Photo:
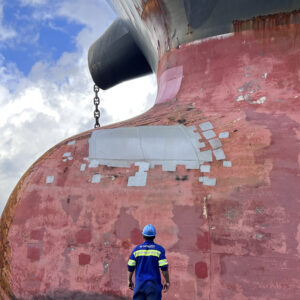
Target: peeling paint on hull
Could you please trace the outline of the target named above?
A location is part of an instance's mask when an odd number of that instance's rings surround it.
[[[202,134],[199,124],[210,122],[216,135],[227,132],[229,137],[221,140],[227,161],[233,162],[230,168],[223,168],[223,161],[214,160],[210,165],[209,178],[218,178],[215,186],[199,184],[199,177],[204,176],[199,168],[190,170],[180,165],[172,172],[163,171],[161,165],[147,170],[147,182],[146,186],[128,187],[128,177],[136,175],[139,167],[132,164],[130,168],[99,166],[82,170],[88,156],[90,132],[81,134],[52,148],[29,169],[12,194],[1,219],[1,293],[20,299],[56,298],[58,290],[64,296],[76,291],[89,299],[105,299],[103,294],[129,299],[132,295],[127,286],[126,263],[132,247],[141,242],[141,228],[148,223],[156,224],[158,232],[157,242],[166,247],[170,270],[172,286],[163,299],[280,299],[291,300],[300,298],[300,237],[299,141],[300,105],[297,97],[300,93],[300,40],[297,35],[300,29],[300,25],[291,24],[271,30],[265,35],[252,31],[239,32],[225,39],[212,39],[203,43],[184,45],[179,49],[174,48],[164,55],[159,63],[158,78],[169,68],[182,67],[183,75],[180,88],[174,98],[156,105],[148,112],[134,119],[106,128],[182,124],[196,127],[196,132]],[[265,96],[269,100],[260,104],[234,100],[240,95],[239,88],[251,80],[255,83],[249,89],[253,102]],[[94,185],[91,180],[96,173],[101,175],[101,181]],[[61,161],[65,153],[69,153],[73,160]],[[53,182],[46,184],[47,176],[53,176]]]

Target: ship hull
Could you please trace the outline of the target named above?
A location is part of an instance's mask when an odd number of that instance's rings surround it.
[[[141,230],[145,224],[152,223],[158,228],[157,242],[165,247],[171,275],[171,287],[163,299],[282,299],[300,299],[300,188],[299,184],[300,54],[299,24],[287,24],[271,27],[245,30],[189,43],[171,49],[162,55],[157,68],[158,94],[155,106],[144,114],[131,120],[81,134],[61,143],[50,150],[33,165],[23,177],[12,194],[1,218],[1,295],[18,299],[64,299],[71,296],[80,299],[129,299],[133,296],[127,285],[127,260],[133,247],[142,241]],[[128,158],[129,166],[119,166],[110,155],[109,162],[93,164],[91,147],[95,132],[123,128],[127,130],[138,127],[160,126],[184,126],[201,144],[200,153],[210,153],[211,157],[198,162],[200,166],[196,169],[178,161],[174,170],[169,169],[165,157],[161,163],[149,167],[145,183],[130,184],[129,177],[137,177],[139,172],[137,162],[148,162],[140,158]],[[173,148],[182,147],[181,140]],[[128,144],[123,134],[123,146]]]

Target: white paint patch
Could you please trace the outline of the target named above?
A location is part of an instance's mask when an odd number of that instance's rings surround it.
[[[256,239],[260,240],[263,239],[264,235],[265,234],[257,233],[256,235]]]
[[[192,132],[192,135],[190,134],[191,137],[199,140],[203,138],[201,136],[198,132]]]
[[[147,177],[147,173],[145,172],[138,172],[134,175],[136,176],[130,176],[128,180],[128,186],[131,187],[138,187],[145,186],[146,184]]]
[[[219,134],[219,138],[224,139],[229,137],[229,132],[222,132]]]
[[[237,102],[244,101],[245,99],[243,95],[238,96],[235,100]]]
[[[214,128],[212,124],[210,123],[212,122],[207,122],[199,124],[199,126],[203,132],[204,131],[210,130]]]
[[[47,176],[46,179],[46,184],[50,184],[53,183],[54,179],[54,176]]]
[[[204,218],[208,219],[207,218],[208,216],[207,213],[207,203],[206,202],[207,198],[205,197],[204,196],[203,203],[203,214]]]
[[[211,146],[213,149],[217,149],[222,147],[222,145],[221,141],[217,138],[209,140],[209,142]]]
[[[230,161],[223,161],[223,166],[226,167],[232,167],[232,162]]]
[[[73,141],[69,141],[67,145],[74,145],[76,141],[74,139]]]
[[[132,163],[144,161],[150,163],[151,168],[155,165],[161,165],[164,170],[176,170],[176,165],[184,165],[188,168],[194,169],[198,169],[200,165],[199,161],[212,161],[211,154],[209,155],[204,151],[200,151],[202,144],[198,141],[201,137],[198,132],[193,132],[197,129],[195,126],[187,127],[183,125],[177,125],[175,126],[149,126],[127,127],[94,131],[89,141],[89,157],[91,162],[89,167],[97,167],[99,164],[117,167],[130,167]],[[96,160],[98,163],[91,163]]]
[[[162,170],[165,171],[171,171],[175,172],[176,171],[176,167],[177,163],[175,162],[164,162],[162,166]]]
[[[212,130],[214,126],[209,122],[199,124],[203,135],[208,141],[213,150],[209,150],[201,151],[200,149],[207,146],[205,142],[200,142],[201,137],[195,126],[187,127],[183,125],[169,126],[149,126],[127,127],[94,131],[89,141],[89,168],[96,168],[100,165],[104,165],[112,167],[130,168],[133,164],[139,168],[135,175],[128,178],[128,187],[141,187],[146,186],[147,180],[147,173],[150,169],[158,165],[162,166],[163,171],[175,172],[178,165],[184,165],[186,169],[197,169],[208,174],[211,170],[211,166],[203,163],[213,162],[212,152],[217,160],[225,160],[225,155],[222,148],[222,142],[216,137],[216,133]],[[216,178],[199,177],[198,180],[208,186],[216,186]],[[219,138],[229,138],[229,132],[223,132],[219,134]],[[97,173],[91,182],[100,181],[101,175]],[[85,170],[86,166],[82,163],[81,172]]]
[[[110,167],[128,168],[130,168],[131,164],[131,162],[125,160],[115,161],[114,161],[111,163],[108,162],[103,160],[99,160],[98,163],[98,165],[106,165]]]
[[[196,134],[196,132],[195,132],[197,129],[195,125],[193,125],[189,127],[186,127],[187,131],[193,134]]]
[[[207,162],[211,162],[213,161],[212,156],[212,151],[210,150],[206,150],[208,151],[204,151],[200,152],[199,159],[200,161]]]
[[[223,150],[224,149],[215,149],[217,150],[213,150],[213,152],[217,160],[222,160],[226,158],[224,153]]]
[[[234,36],[234,33],[228,33],[224,34],[218,35],[215,36],[202,39],[191,42],[186,44],[187,46],[191,45],[195,45],[200,44],[211,41],[212,40],[221,40],[229,38]]]
[[[88,167],[91,168],[97,168],[99,164],[100,163],[96,160],[91,160]]]
[[[267,79],[268,73],[264,73],[262,77],[262,78]]]
[[[202,161],[197,161],[199,162],[190,161],[192,162],[187,162],[185,165],[186,169],[198,169],[200,164],[202,164]]]
[[[144,172],[149,170],[149,168],[150,164],[147,162],[137,162],[136,161],[135,166],[138,166],[139,168],[139,172]]]
[[[139,166],[139,168],[138,172],[136,172],[135,176],[130,176],[128,179],[128,185],[129,187],[133,186],[136,187],[141,186],[145,186],[146,184],[147,176],[147,172],[149,169],[150,164],[146,162],[137,162],[136,161],[135,166]],[[175,167],[176,169],[176,166]]]
[[[71,152],[67,152],[63,154],[63,157],[67,157],[71,156]]]
[[[203,172],[210,172],[210,166],[208,165],[203,165],[201,166],[200,167],[200,171]]]
[[[205,131],[202,133],[206,139],[210,139],[216,137],[216,135],[214,131],[212,130],[207,130],[209,131]]]
[[[253,104],[263,104],[267,101],[267,97],[264,96],[255,101],[251,102]]]
[[[210,186],[215,186],[216,184],[216,178],[214,178],[204,177],[203,180],[203,185]]]
[[[95,174],[94,176],[93,174],[92,181],[90,182],[95,183],[100,183],[101,179],[101,174]]]
[[[86,164],[84,163],[85,164],[81,164],[80,171],[83,172],[84,172],[86,168]]]

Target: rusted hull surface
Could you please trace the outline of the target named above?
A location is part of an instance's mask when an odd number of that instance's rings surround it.
[[[300,22],[299,16],[300,0],[287,1],[275,0],[262,1],[258,0],[225,0],[221,1],[203,0],[126,0],[120,1],[116,0],[110,0],[122,18],[128,21],[135,29],[134,37],[137,43],[144,54],[153,71],[156,72],[160,60],[165,53],[171,49],[196,40],[233,32],[236,30],[258,29],[258,26],[263,25],[266,30],[276,26]]]
[[[125,168],[112,168],[101,166],[80,170],[88,154],[90,132],[71,139],[76,144],[64,142],[55,147],[38,161],[23,179],[12,195],[1,221],[2,240],[6,240],[5,265],[1,264],[1,288],[19,299],[31,299],[35,297],[66,297],[75,291],[87,299],[107,299],[102,295],[130,298],[132,294],[127,287],[126,263],[132,247],[141,241],[140,229],[147,223],[155,224],[158,232],[157,242],[165,246],[170,267],[172,287],[163,299],[300,299],[300,227],[299,148],[300,54],[299,25],[278,26],[273,30],[249,31],[198,42],[173,49],[162,57],[158,68],[159,103],[142,116],[110,127],[183,124],[188,127],[194,125],[202,136],[199,125],[210,120],[216,134],[229,131],[229,137],[221,141],[226,158],[233,166],[224,168],[221,160],[211,162],[209,176],[216,178],[216,186],[206,186],[198,182],[200,177],[205,175],[198,170],[190,170],[178,165],[175,172],[164,172],[160,166],[149,170],[146,187],[128,187],[128,177],[137,173],[137,167]],[[100,183],[92,183],[93,174],[102,175]],[[72,159],[65,160],[64,153],[71,153]],[[53,182],[46,184],[48,176],[53,176]],[[170,94],[161,90],[171,89]],[[174,72],[164,73],[175,68]]]

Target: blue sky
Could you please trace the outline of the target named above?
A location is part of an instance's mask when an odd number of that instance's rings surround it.
[[[0,0],[0,214],[11,191],[27,168],[40,156],[51,147],[66,138],[92,128],[94,123],[93,116],[93,83],[88,70],[87,59],[88,48],[106,29],[116,17],[109,4],[104,0]],[[101,100],[101,116],[100,123],[103,125],[124,120],[139,114],[148,109],[152,106],[156,95],[156,78],[152,75],[122,84],[100,94]]]
[[[75,51],[77,46],[75,38],[80,31],[84,28],[83,24],[70,21],[63,17],[58,16],[51,18],[41,19],[34,17],[38,12],[39,6],[22,6],[19,1],[14,0],[4,2],[2,24],[9,28],[13,28],[19,36],[15,39],[6,41],[1,47],[1,53],[7,62],[15,62],[18,68],[24,75],[28,75],[33,65],[37,62],[41,60],[50,62],[58,60],[63,52],[71,52]]]

